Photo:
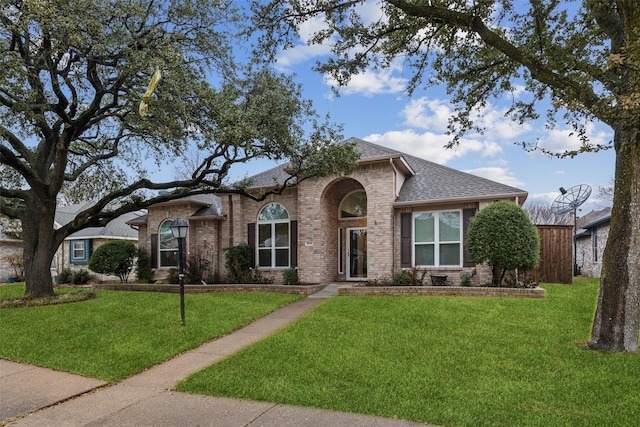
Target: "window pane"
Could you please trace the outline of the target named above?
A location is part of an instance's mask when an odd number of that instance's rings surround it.
[[[164,267],[174,267],[178,266],[178,252],[169,250],[170,251],[166,251],[162,250],[164,251],[160,251],[160,265]]]
[[[429,244],[427,245],[415,245],[415,265],[434,265],[434,244]]]
[[[73,258],[78,259],[84,259],[85,257],[85,242],[83,241],[74,241],[73,244],[73,255],[72,253]]]
[[[265,221],[283,219],[288,219],[289,217],[287,212],[283,205],[276,203],[272,203],[264,207],[264,208],[260,213],[258,219],[260,221]]]
[[[357,191],[348,195],[342,202],[340,206],[340,218],[367,217],[367,199],[365,191]]]
[[[423,213],[415,216],[415,242],[434,242],[434,215],[430,213]]]
[[[276,234],[275,243],[275,247],[289,247],[289,223],[275,223],[275,236]]]
[[[271,249],[259,249],[258,253],[259,255],[259,266],[262,267],[271,267]]]
[[[440,261],[440,265],[460,266],[460,244],[441,244],[439,254]]]
[[[276,262],[275,266],[278,267],[287,267],[289,264],[289,250],[287,249],[277,249],[275,250],[276,258]]]
[[[271,237],[271,224],[259,224],[258,229],[258,241],[260,247],[269,247],[273,246],[273,240]]]
[[[441,242],[446,241],[451,241],[460,242],[460,212],[439,212],[439,239]]]
[[[159,232],[159,249],[177,249],[178,246],[177,239],[174,238],[170,228],[171,220],[167,220],[162,223]]]

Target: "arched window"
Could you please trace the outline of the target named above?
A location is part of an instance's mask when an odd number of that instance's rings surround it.
[[[161,223],[159,230],[159,248],[159,267],[178,267],[178,242],[176,238],[174,238],[170,228],[172,221],[170,218]]]
[[[345,196],[340,205],[339,212],[340,218],[344,219],[347,218],[367,217],[367,197],[365,191],[359,190],[353,192],[352,192]]]
[[[275,203],[270,203],[263,208],[258,216],[257,239],[258,245],[258,265],[261,267],[288,267],[290,262],[290,220],[287,210],[281,204]]]

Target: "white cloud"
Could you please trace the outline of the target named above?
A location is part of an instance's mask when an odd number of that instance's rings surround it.
[[[478,168],[464,171],[465,172],[475,175],[510,186],[517,187],[522,186],[524,183],[515,177],[515,176],[511,171],[506,168],[500,167],[482,167]]]
[[[578,135],[571,129],[564,128],[560,129],[552,129],[547,131],[544,136],[539,139],[538,147],[553,153],[561,153],[565,151],[577,150],[581,147],[582,143]],[[590,143],[604,145],[608,143],[611,139],[611,134],[598,128],[592,123],[586,124],[586,135]],[[541,154],[534,151],[530,154],[534,156]]]
[[[420,97],[407,103],[402,112],[405,118],[405,124],[412,127],[444,132],[447,128],[448,120],[454,113],[454,107],[449,101],[438,99],[430,99],[426,97]],[[520,125],[515,122],[505,115],[507,109],[497,109],[490,105],[480,111],[472,115],[472,119],[481,127],[486,129],[481,139],[489,139],[507,141],[512,142],[515,137],[524,133],[531,131],[532,127],[528,124]]]
[[[402,92],[405,88],[407,83],[407,79],[395,75],[396,67],[374,70],[368,70],[359,74],[352,75],[348,84],[340,89],[340,93],[344,95],[360,94],[366,97],[372,97],[379,94],[393,94]],[[332,87],[337,87],[337,82],[330,75],[325,75],[325,83]]]
[[[443,147],[451,140],[449,136],[442,134],[437,134],[429,132],[418,134],[413,130],[410,129],[402,131],[393,131],[382,134],[373,134],[362,138],[368,141],[382,145],[418,157],[441,164],[445,164],[452,159],[462,157],[468,154],[474,153],[483,157],[490,157],[502,152],[502,148],[497,143],[476,140],[464,139],[461,141],[459,146],[453,149],[447,149]]]
[[[431,100],[425,97],[420,97],[407,103],[402,112],[405,117],[405,124],[414,128],[429,129],[433,131],[439,131],[444,132],[447,130],[448,120],[452,113],[452,109],[451,104],[447,101],[436,99]]]

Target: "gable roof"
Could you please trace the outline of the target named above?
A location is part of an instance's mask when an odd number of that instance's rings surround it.
[[[584,229],[593,227],[593,226],[610,220],[612,208],[611,207],[607,207],[597,211],[593,210],[578,218],[576,225],[578,229],[584,228]]]
[[[195,195],[187,195],[187,196],[153,205],[155,207],[188,202],[198,208],[198,209],[189,216],[189,219],[200,219],[219,218],[222,214],[222,206],[220,198],[216,195],[212,194],[197,194]],[[137,215],[127,220],[126,224],[130,226],[142,225],[147,223],[148,215],[146,212],[137,212]],[[133,231],[137,234],[137,229]]]
[[[107,238],[133,240],[137,240],[138,236],[137,231],[127,225],[127,221],[131,220],[143,214],[144,210],[137,211],[126,213],[112,220],[104,226],[98,227],[89,227],[76,232],[68,236],[67,239],[96,238]],[[55,222],[61,227],[72,221],[79,212],[93,205],[93,201],[56,208]]]
[[[526,191],[454,169],[389,148],[356,138],[351,138],[344,142],[354,142],[361,154],[360,163],[373,160],[400,158],[404,160],[408,166],[408,175],[396,199],[397,204],[410,204],[418,202],[430,202],[465,199],[488,199],[502,197],[519,197],[522,204],[528,195]],[[253,182],[252,188],[269,187],[277,183],[283,183],[286,178],[290,176],[286,171],[287,165],[281,165],[248,178]]]

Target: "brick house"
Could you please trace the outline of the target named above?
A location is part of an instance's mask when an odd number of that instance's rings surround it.
[[[491,269],[472,263],[464,250],[466,229],[470,219],[478,210],[497,200],[509,200],[522,205],[527,197],[527,192],[362,140],[352,139],[362,155],[357,169],[350,176],[322,178],[304,181],[278,195],[272,195],[260,203],[236,194],[193,196],[149,207],[148,214],[129,222],[139,233],[139,245],[150,250],[158,278],[177,265],[176,244],[168,228],[171,221],[180,216],[190,224],[186,243],[187,253],[198,252],[212,261],[212,277],[223,277],[224,248],[244,243],[252,246],[253,262],[266,277],[273,277],[276,283],[280,282],[284,270],[295,267],[302,283],[324,283],[334,281],[363,281],[388,276],[399,269],[415,267],[428,270],[431,275],[447,275],[447,285],[459,284],[461,272],[474,272],[473,282],[477,284],[490,282]],[[288,175],[283,165],[252,176],[252,190],[260,191],[284,180]]]

